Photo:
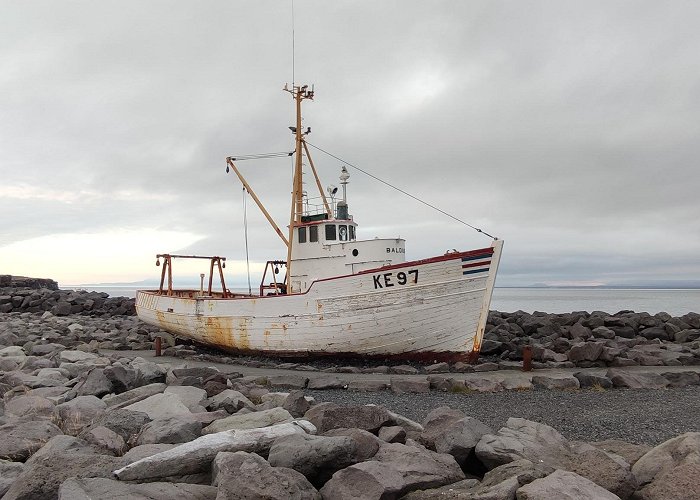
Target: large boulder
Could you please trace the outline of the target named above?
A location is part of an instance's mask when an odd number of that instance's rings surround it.
[[[171,394],[159,393],[137,402],[124,407],[124,409],[144,413],[152,420],[175,415],[191,415],[190,410],[185,406],[177,395]]]
[[[606,375],[612,382],[614,387],[619,388],[642,389],[661,389],[669,386],[669,381],[662,376],[654,373],[632,372],[626,371],[619,369],[612,368],[607,371]]]
[[[335,437],[294,434],[276,440],[271,446],[268,458],[269,463],[275,467],[285,467],[293,469],[303,474],[313,484],[320,487],[337,471],[368,458],[359,453],[359,447],[356,441],[348,436],[339,436]]]
[[[25,468],[9,489],[3,500],[35,500],[57,498],[60,485],[69,478],[92,478],[96,477],[111,478],[113,470],[123,464],[123,460],[117,457],[95,454],[79,454],[51,454],[33,462]]]
[[[58,492],[58,500],[81,500],[104,499],[110,498],[117,499],[146,500],[215,500],[217,496],[217,488],[212,486],[183,483],[156,482],[141,484],[130,484],[106,478],[87,478],[79,479],[71,478],[62,483]]]
[[[201,436],[202,426],[193,416],[183,415],[174,415],[169,417],[163,417],[153,420],[145,425],[141,430],[135,439],[136,445],[168,443],[168,444],[185,443],[193,440]]]
[[[435,450],[435,439],[444,433],[452,425],[466,416],[462,411],[446,407],[439,407],[430,411],[422,423],[423,429],[417,440],[430,449]]]
[[[536,463],[541,463],[556,468],[574,472],[581,475],[623,498],[628,498],[634,491],[637,484],[628,464],[620,457],[583,443],[570,442],[555,430],[547,425],[518,418],[509,418],[505,427],[501,428],[496,435],[485,435],[477,445],[476,456],[489,468],[523,458]]]
[[[235,498],[240,499],[301,500],[320,500],[321,496],[313,486],[301,473],[287,467],[273,467],[258,454],[239,451],[234,453],[226,452],[218,453],[213,463],[213,484],[218,486],[218,494],[221,499]]]
[[[107,407],[105,402],[95,396],[90,395],[88,396],[79,396],[67,402],[57,406],[57,410],[60,421],[60,425],[65,434],[76,436],[86,427],[90,426],[103,415]]]
[[[3,496],[12,484],[21,473],[26,465],[22,463],[4,460],[0,460],[0,499]]]
[[[362,462],[343,469],[333,475],[320,491],[324,498],[330,498],[339,500],[363,498],[390,499],[398,498],[414,490],[435,487],[456,482],[465,478],[459,466],[451,455],[436,453],[422,448],[394,443],[383,445],[371,461]]]
[[[475,453],[475,447],[484,435],[489,434],[493,432],[490,428],[478,420],[471,417],[465,417],[454,422],[445,428],[444,431],[434,436],[434,449],[439,453],[445,453],[453,456],[459,465],[465,470],[480,472],[479,467],[481,465],[476,458]]]
[[[326,404],[322,403],[311,408],[303,417],[317,427],[319,433],[323,433],[327,430],[341,428],[359,428],[370,432],[375,433],[384,425],[391,425],[393,421],[392,415],[384,407],[371,405],[363,406],[341,406],[330,403]]]
[[[55,436],[63,434],[60,428],[48,421],[44,420],[32,420],[15,423],[11,423],[0,426],[0,458],[13,461],[25,461],[30,456],[37,451],[50,439]]]
[[[93,424],[94,427],[103,426],[117,433],[127,442],[134,436],[139,433],[142,428],[151,420],[146,413],[124,409],[114,409],[106,412],[98,419]]]
[[[164,392],[165,395],[171,394],[175,395],[191,412],[204,412],[205,401],[207,398],[207,394],[205,390],[194,386],[169,386]]]
[[[695,500],[700,498],[700,463],[685,463],[674,468],[665,471],[656,475],[653,481],[645,486],[634,495],[640,500]]]
[[[474,479],[468,479],[438,488],[413,492],[406,496],[404,500],[436,500],[449,499],[472,500],[515,500],[517,490],[522,486],[528,484],[536,479],[542,478],[552,473],[556,469],[540,464],[536,464],[528,460],[521,459],[500,466],[486,473],[481,482]]]
[[[56,408],[55,403],[47,398],[37,396],[22,395],[14,397],[5,403],[5,413],[16,417],[49,418],[53,418]]]
[[[653,481],[656,476],[667,472],[679,466],[686,464],[696,464],[700,463],[700,432],[689,432],[666,441],[650,450],[635,463],[632,470],[640,485],[642,486]]]
[[[618,496],[608,491],[589,480],[577,474],[563,470],[556,470],[555,472],[543,478],[537,479],[518,489],[516,493],[518,500],[549,500],[553,499],[562,500],[619,500]]]
[[[244,408],[253,409],[254,405],[247,397],[240,392],[232,389],[227,389],[206,400],[204,405],[211,411],[222,409],[231,414],[233,414]]]

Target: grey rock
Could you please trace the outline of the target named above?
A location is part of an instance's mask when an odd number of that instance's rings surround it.
[[[697,480],[700,475],[700,463],[685,463],[657,475],[654,480],[637,492],[635,496],[640,500],[694,500],[700,498],[700,481]]]
[[[341,500],[352,498],[362,498],[391,499],[398,498],[414,490],[440,486],[464,479],[464,475],[452,456],[438,453],[416,447],[394,443],[383,445],[371,461],[362,462],[346,468],[336,473],[320,490],[323,497]]]
[[[662,373],[661,376],[665,378],[669,383],[669,387],[675,387],[673,388],[684,387],[690,385],[700,385],[700,376],[698,373],[689,371],[687,372],[670,372]]]
[[[227,389],[208,399],[205,405],[210,411],[214,411],[222,409],[231,414],[235,413],[243,408],[253,409],[254,405],[247,397],[240,392],[232,389]]]
[[[100,368],[92,368],[87,374],[84,380],[78,383],[74,388],[78,396],[88,395],[92,395],[100,397],[110,393],[113,391],[112,383],[104,373],[104,369]]]
[[[117,456],[121,456],[124,452],[126,448],[126,444],[124,440],[120,435],[108,428],[103,426],[96,426],[81,434],[81,438],[98,449],[103,450],[108,453]]]
[[[477,372],[482,372],[495,371],[499,370],[499,366],[498,363],[489,362],[485,362],[474,366],[474,371]]]
[[[379,439],[388,443],[399,443],[404,444],[406,440],[406,431],[403,427],[399,426],[384,426],[379,429],[378,435]]]
[[[321,434],[331,429],[344,428],[357,428],[369,431],[375,433],[383,426],[393,422],[392,416],[385,408],[378,406],[340,406],[332,404],[326,405],[321,404],[311,408],[303,417],[313,423]]]
[[[449,364],[445,362],[441,362],[430,365],[424,367],[424,371],[428,374],[447,373],[449,372]]]
[[[274,425],[293,421],[294,417],[287,411],[282,408],[276,407],[271,409],[245,414],[237,414],[217,420],[213,422],[202,430],[202,434],[210,434],[230,430],[250,429],[266,427]]]
[[[164,383],[166,378],[167,370],[156,363],[148,361],[143,358],[138,357],[131,360],[131,365],[136,371],[136,382],[138,386],[147,385],[158,383]]]
[[[214,484],[218,486],[218,499],[228,499],[255,500],[259,499],[280,500],[320,500],[320,494],[302,474],[292,469],[281,467],[273,467],[257,454],[239,451],[234,453],[223,452],[216,455],[213,465]]]
[[[291,392],[285,399],[282,405],[282,408],[288,411],[293,417],[298,418],[302,417],[310,408],[310,402],[306,399],[303,391],[300,390]]]
[[[464,380],[464,384],[466,391],[479,392],[499,392],[504,390],[503,385],[499,381],[486,378],[470,377]]]
[[[102,416],[106,409],[106,403],[95,396],[79,396],[65,403],[60,404],[56,407],[60,421],[60,426],[65,434],[76,436],[86,427],[90,426]]]
[[[391,368],[390,372],[400,375],[412,375],[420,373],[417,369],[409,365],[399,365]]]
[[[434,442],[435,450],[439,453],[445,453],[453,456],[458,464],[465,470],[478,470],[477,468],[480,464],[477,460],[475,454],[475,447],[484,435],[489,434],[493,432],[490,428],[478,420],[471,417],[465,417],[452,423],[444,428],[442,432],[434,436]]]
[[[270,449],[268,460],[271,466],[291,468],[301,473],[314,485],[321,486],[337,471],[353,464],[360,462],[364,457],[359,451],[359,447],[354,439],[348,436],[316,436],[301,434],[297,434],[276,439]]]
[[[167,443],[168,444],[185,443],[193,440],[201,436],[202,432],[202,425],[190,415],[175,415],[168,417],[163,417],[155,419],[143,426],[143,427],[135,439],[136,445],[155,444]]]
[[[121,408],[145,399],[156,394],[163,393],[167,386],[166,384],[160,383],[155,383],[136,388],[117,395],[107,395],[102,398],[109,408]]]
[[[392,392],[400,394],[401,393],[426,393],[430,391],[430,382],[426,379],[390,377],[390,387]]]
[[[149,444],[143,445],[135,446],[122,455],[126,463],[132,463],[147,457],[155,455],[164,451],[167,451],[179,445],[176,444]]]
[[[95,426],[103,426],[114,431],[118,434],[127,442],[140,431],[142,427],[151,421],[146,413],[124,409],[117,409],[108,411],[92,424]]]
[[[347,384],[347,388],[349,391],[366,392],[379,392],[385,390],[389,388],[389,382],[382,380],[370,380],[359,379],[355,380],[350,380]]]
[[[43,446],[26,461],[27,465],[50,455],[57,456],[61,456],[64,454],[89,454],[96,453],[96,449],[84,440],[71,436],[61,434],[53,437],[48,440],[44,446]]]
[[[546,389],[567,390],[577,390],[580,386],[579,380],[573,376],[555,376],[533,375],[532,380],[533,387],[538,387]]]
[[[268,376],[268,384],[273,387],[277,388],[294,389],[304,389],[309,381],[308,377],[301,375],[277,375],[273,376]]]
[[[37,451],[50,439],[55,436],[62,434],[61,430],[57,426],[50,422],[45,420],[32,420],[16,423],[11,423],[0,426],[0,455],[0,459],[15,461],[25,461],[31,455]]]
[[[607,377],[584,372],[578,372],[573,375],[579,382],[581,388],[590,388],[609,389],[613,387],[612,381]]]
[[[577,344],[571,347],[568,354],[568,359],[573,362],[588,361],[594,361],[598,359],[603,350],[603,344],[598,342],[584,342],[586,343]]]
[[[604,326],[600,326],[592,329],[592,333],[593,337],[597,338],[610,339],[614,339],[616,335],[614,331]]]
[[[110,382],[112,387],[118,394],[132,389],[137,386],[137,372],[132,366],[124,365],[120,363],[115,363],[111,366],[104,368],[103,372],[107,380]]]
[[[637,372],[633,373],[617,369],[609,369],[605,376],[612,381],[614,387],[619,388],[644,389],[660,389],[669,386],[669,381],[660,375],[653,373],[647,373]]]
[[[439,407],[430,411],[423,422],[423,430],[417,440],[429,449],[435,450],[435,440],[449,429],[451,425],[459,421],[465,417],[464,412],[447,407]]]
[[[379,449],[382,443],[382,441],[375,435],[365,430],[353,428],[333,429],[324,433],[324,436],[329,436],[333,437],[340,436],[347,436],[354,440],[357,446],[356,450],[358,461],[364,461],[373,457]]]
[[[209,469],[212,461],[219,452],[228,451],[232,452],[241,451],[260,453],[266,455],[275,439],[291,434],[312,432],[316,429],[308,422],[304,421],[297,421],[264,428],[226,431],[200,437],[191,442],[178,445],[166,451],[144,458],[114,472],[119,479],[127,481],[169,477],[202,473]]]
[[[618,440],[607,440],[593,443],[590,444],[606,452],[621,456],[630,466],[634,465],[639,459],[651,449],[651,447],[647,445],[633,444]]]
[[[27,466],[10,488],[6,494],[3,500],[37,500],[53,498],[57,498],[60,485],[69,478],[101,477],[106,478],[112,478],[112,471],[123,463],[122,459],[106,455],[90,454],[79,454],[47,455]]]
[[[163,393],[151,396],[141,401],[128,405],[123,409],[146,413],[151,420],[174,415],[191,415],[190,410],[181,401],[176,395]]]
[[[40,418],[44,417],[49,418],[53,417],[56,410],[54,402],[46,398],[37,396],[24,396],[20,395],[12,398],[5,402],[5,413],[11,415],[18,417],[30,417]]]
[[[313,390],[319,390],[342,389],[345,387],[346,383],[337,376],[327,375],[310,378],[308,384],[308,389]]]
[[[74,350],[65,350],[60,352],[58,358],[60,362],[75,363],[81,361],[89,361],[97,359],[99,356],[95,354]]]
[[[136,500],[215,500],[217,496],[217,488],[212,486],[183,483],[157,482],[141,484],[130,484],[105,478],[91,478],[75,479],[71,478],[63,482],[59,489],[58,500],[90,500],[97,499]]]
[[[207,399],[207,394],[205,390],[194,386],[170,386],[164,390],[164,394],[174,394],[191,412],[195,412],[203,410],[205,400]]]
[[[698,463],[700,460],[700,432],[689,432],[666,441],[653,448],[638,460],[632,467],[632,471],[641,486],[651,482],[659,475],[667,472],[681,465],[692,463]]]
[[[0,460],[0,498],[3,496],[12,484],[21,473],[26,465],[22,463],[4,460]]]
[[[619,500],[619,497],[601,487],[589,480],[577,474],[562,470],[556,470],[555,472],[541,479],[537,479],[526,485],[518,489],[516,493],[518,500],[549,500],[553,499],[562,500]]]

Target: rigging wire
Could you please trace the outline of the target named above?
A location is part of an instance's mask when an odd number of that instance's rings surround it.
[[[283,157],[289,157],[293,155],[294,151],[289,152],[286,151],[282,152],[276,152],[268,153],[252,154],[236,156],[231,156],[227,158],[233,161],[238,161],[251,160],[272,158]]]
[[[243,204],[244,226],[244,237],[245,243],[246,261],[247,273],[248,287],[249,295],[252,295],[251,279],[250,274],[249,254],[248,239],[248,231],[247,214],[246,191],[245,187],[243,187]]]
[[[350,167],[355,169],[376,180],[427,206],[478,232],[497,240],[499,239],[477,227],[470,224],[447,212],[411,194],[400,188],[385,181],[355,165],[354,165],[331,153],[307,141],[304,141],[310,146],[320,151]]]

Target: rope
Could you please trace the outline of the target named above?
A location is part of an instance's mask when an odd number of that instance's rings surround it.
[[[244,234],[245,244],[246,260],[247,274],[249,295],[252,295],[251,281],[250,274],[249,256],[248,237],[247,209],[246,196],[246,190],[243,186],[243,203],[244,225]]]
[[[309,145],[346,165],[351,167],[407,196],[441,213],[466,226],[495,240],[499,239],[486,232],[481,229],[470,224],[447,212],[409,193],[404,190],[385,181],[355,165],[354,165],[331,153],[307,141],[304,142]]]

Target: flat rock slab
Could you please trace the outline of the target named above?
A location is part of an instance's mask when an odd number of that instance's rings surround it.
[[[661,389],[665,388],[669,385],[669,381],[659,374],[648,372],[630,372],[618,369],[609,369],[605,376],[612,381],[614,387],[619,388],[642,389]]]
[[[127,410],[141,412],[147,414],[149,418],[153,420],[174,415],[191,415],[190,410],[182,402],[179,397],[174,394],[156,394],[136,403],[123,407]]]
[[[106,478],[85,478],[83,479],[69,479],[63,482],[58,493],[59,500],[125,499],[138,500],[215,500],[217,496],[217,487],[184,483],[156,482],[141,484],[130,484]]]
[[[534,375],[532,378],[532,383],[534,387],[538,388],[562,390],[577,390],[580,386],[580,382],[575,376],[564,376],[554,377],[539,375]]]
[[[113,472],[121,480],[140,480],[200,473],[209,469],[213,460],[219,452],[225,452],[245,451],[251,453],[258,453],[267,454],[273,442],[278,438],[297,433],[315,433],[316,429],[310,422],[301,420],[296,422],[281,424],[265,428],[228,431],[207,435],[165,451],[144,458]]]
[[[601,487],[589,480],[577,474],[561,470],[557,470],[544,478],[538,479],[518,489],[516,493],[518,500],[550,500],[554,499],[561,500],[619,500],[619,497]]]
[[[410,378],[391,377],[390,382],[391,391],[398,394],[403,393],[426,393],[430,391],[430,382],[425,378]]]
[[[326,404],[323,403],[312,408],[303,417],[315,425],[320,434],[332,429],[345,428],[356,428],[375,433],[384,425],[393,424],[394,420],[391,414],[385,408],[378,406],[341,406],[330,403]]]
[[[213,422],[202,430],[202,434],[210,434],[230,430],[236,430],[261,428],[283,423],[292,422],[295,418],[286,410],[280,407],[277,407],[265,410],[243,414],[232,415]]]
[[[347,385],[347,389],[351,391],[366,392],[377,392],[389,389],[389,380],[365,380],[361,379],[359,380],[353,380],[349,381]]]
[[[343,380],[336,376],[328,375],[330,376],[315,376],[311,378],[308,383],[308,389],[313,390],[324,390],[341,389],[345,388],[346,384]]]
[[[268,384],[273,387],[291,389],[304,389],[309,381],[308,377],[301,375],[276,375],[267,377]]]

